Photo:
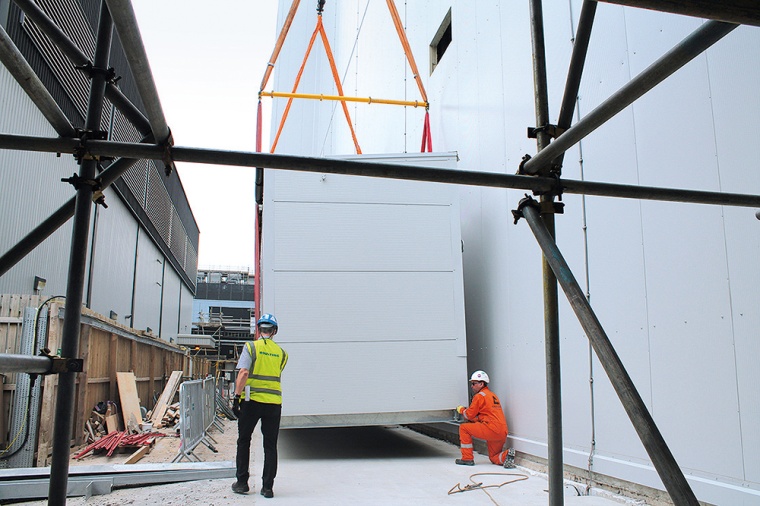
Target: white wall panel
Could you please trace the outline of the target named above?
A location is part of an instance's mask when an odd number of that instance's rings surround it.
[[[464,309],[459,226],[459,201],[454,187],[367,178],[328,177],[324,182],[306,174],[283,171],[267,171],[265,182],[261,311],[275,313],[282,328],[278,338],[291,355],[283,387],[299,393],[284,403],[284,415],[309,415],[412,412],[447,409],[466,401],[467,384]],[[456,164],[456,154],[385,156],[387,163],[422,163],[448,167]],[[336,375],[362,378],[337,397],[313,395],[335,381]],[[398,396],[399,389],[411,373],[427,378],[411,395]],[[342,363],[340,371],[320,366],[325,360]]]
[[[323,342],[290,342],[290,329],[283,323],[277,339],[289,355],[288,365],[282,377],[283,395],[283,416],[409,412],[451,409],[452,400],[466,401],[466,385],[457,374],[436,374],[432,371],[458,371],[465,367],[465,358],[457,355],[455,341],[425,342],[421,341],[387,342],[370,341],[345,343]],[[423,383],[410,387],[410,377],[435,377],[435,388],[427,388]]]
[[[405,340],[412,336],[419,340],[460,340],[464,347],[464,339],[456,327],[457,305],[461,300],[451,284],[451,272],[351,272],[331,271],[321,272],[305,271],[287,272],[277,271],[271,281],[273,287],[267,292],[274,297],[264,302],[277,310],[276,316],[288,322],[289,335],[296,341],[390,341]],[[339,332],[331,325],[318,325],[335,312],[341,328]],[[398,330],[398,325],[403,325],[403,333]]]

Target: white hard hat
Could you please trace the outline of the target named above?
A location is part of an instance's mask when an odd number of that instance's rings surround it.
[[[470,381],[482,381],[488,383],[490,382],[489,375],[488,377],[487,373],[481,370],[478,370],[473,373],[470,379]]]

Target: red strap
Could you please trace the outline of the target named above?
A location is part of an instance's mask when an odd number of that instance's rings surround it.
[[[262,103],[259,98],[257,110],[256,137],[256,151],[261,153],[262,141]]]
[[[423,129],[421,149],[421,152],[432,152],[432,140],[430,124],[429,117],[429,112],[426,110]]]

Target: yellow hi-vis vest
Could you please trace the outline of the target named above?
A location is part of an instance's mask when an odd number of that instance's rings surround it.
[[[250,400],[270,404],[282,404],[282,398],[280,380],[282,371],[287,363],[288,355],[280,346],[270,339],[261,338],[255,341],[245,343],[252,358],[252,364],[249,370],[249,376],[246,382],[246,386],[250,387]]]

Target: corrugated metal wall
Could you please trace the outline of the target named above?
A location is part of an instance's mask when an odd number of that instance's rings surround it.
[[[105,191],[108,209],[98,209],[97,230],[94,237],[95,249],[92,273],[92,291],[89,298],[92,310],[107,316],[112,311],[116,312],[120,323],[130,325],[132,321],[127,318],[132,312],[135,257],[138,225],[128,209],[111,188]]]
[[[719,504],[754,504],[760,501],[760,397],[757,393],[760,315],[760,226],[754,210],[565,195],[566,213],[557,217],[557,241],[581,285],[588,289],[592,305],[700,500]],[[760,194],[760,173],[756,169],[757,130],[750,127],[760,112],[756,83],[760,81],[760,29],[743,25],[567,153],[563,176],[576,179]],[[459,152],[459,168],[514,174],[524,153],[535,153],[535,142],[524,134],[535,122],[528,5],[523,2],[429,1],[398,5],[431,101],[434,149]],[[505,405],[513,443],[518,450],[542,456],[546,454],[546,416],[540,252],[525,222],[513,226],[510,213],[525,192],[461,188],[469,367],[487,369]],[[560,293],[565,463],[651,486],[663,488],[598,361],[590,358],[587,340]],[[599,3],[579,100],[579,114],[583,116],[698,27],[702,20]],[[386,31],[387,11],[362,0],[337,7],[328,5],[324,18],[346,94],[388,96],[393,88],[377,93],[372,86],[405,79],[407,96],[417,94],[409,72],[398,70],[404,55],[392,52],[396,39]],[[326,155],[353,151],[340,109],[324,103],[296,101],[277,152]],[[544,6],[551,120],[557,118],[581,1]],[[403,122],[381,105],[366,106],[353,117],[364,152],[391,150],[401,144],[416,151],[422,124],[409,108]],[[300,11],[279,61],[274,89],[288,92],[315,22],[315,14]],[[427,49],[450,7],[454,39],[431,76]],[[325,60],[310,59],[300,92],[334,93]],[[286,101],[273,106],[275,127]],[[280,22],[290,2],[280,1]],[[364,23],[357,44],[356,27]]]
[[[135,284],[142,287],[139,296],[134,298],[133,307],[133,327],[140,329],[151,328],[154,334],[158,334],[159,329],[162,297],[162,286],[164,271],[164,258],[157,246],[153,243],[144,231],[140,230],[137,242],[136,280]]]
[[[167,264],[164,272],[161,323],[161,335],[163,339],[175,338],[178,332],[180,313],[179,309],[181,293],[180,291],[181,281],[176,272]]]
[[[0,150],[0,249],[4,253],[75,194],[70,184],[59,182],[79,170],[72,156],[57,157],[54,153],[40,153]],[[0,293],[32,294],[34,277],[39,276],[48,280],[43,295],[63,295],[65,290],[72,225],[67,223],[51,236],[35,250],[0,278]],[[53,129],[5,68],[0,64],[0,89],[2,93],[2,112],[0,116],[0,132],[51,137],[58,136]]]
[[[192,322],[195,321],[193,313],[193,294],[183,283],[180,287],[180,300],[179,313],[178,334],[187,334],[191,333],[192,326]]]

